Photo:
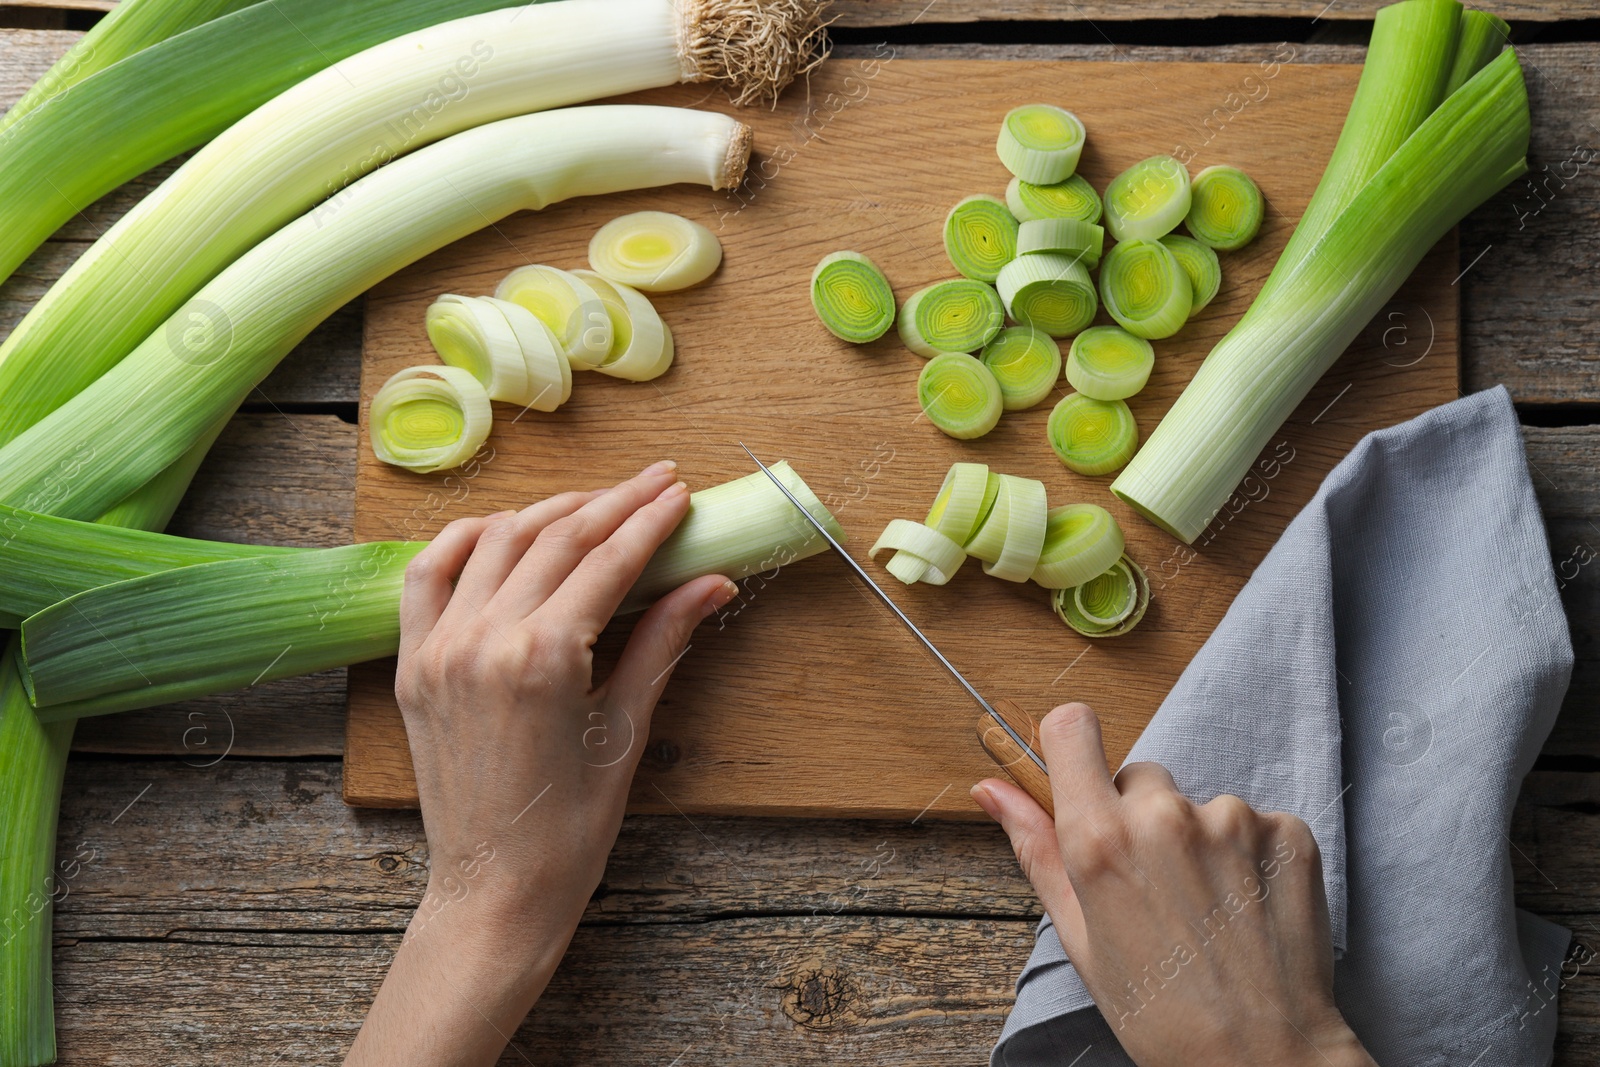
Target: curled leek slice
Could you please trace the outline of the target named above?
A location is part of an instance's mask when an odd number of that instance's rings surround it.
[[[1146,385],[1154,364],[1154,352],[1150,342],[1115,326],[1094,326],[1083,331],[1074,338],[1066,360],[1065,375],[1069,384],[1081,394],[1091,399],[1105,401],[1121,400],[1136,394]]]
[[[493,422],[489,396],[481,382],[468,370],[451,366],[421,366],[404,369],[390,378],[375,395],[369,414],[369,433],[374,452],[380,461],[424,473],[455,467],[473,456],[486,440]]]
[[[1034,327],[1053,337],[1070,336],[1091,323],[1098,308],[1095,288],[1083,263],[1049,252],[1018,257],[1003,268],[997,280],[997,287],[1006,309],[1017,322]]]
[[[983,560],[985,574],[1015,582],[1027,581],[1035,570],[1044,544],[1048,510],[1045,487],[1041,481],[1000,474],[995,502],[978,533],[966,547],[967,554]]]
[[[1059,402],[1053,410],[1047,424],[1047,435],[1052,448],[1066,467],[1080,474],[1096,476],[1113,472],[1124,466],[1133,456],[1137,447],[1137,428],[1131,412],[1124,400],[1106,401],[1095,400],[1080,393],[1072,393]]]
[[[1168,247],[1155,240],[1130,240],[1117,243],[1103,260],[1099,277],[1100,295],[1109,314],[1128,332],[1147,339],[1161,339],[1174,335],[1188,318],[1193,298],[1193,287],[1185,270]]]
[[[1189,209],[1184,220],[1186,227],[1195,239],[1212,248],[1227,251],[1242,248],[1257,236],[1264,217],[1264,198],[1258,186],[1241,170],[1228,166],[1212,166],[1204,169],[1194,178]]]
[[[819,319],[833,335],[845,341],[860,344],[875,341],[888,331],[895,318],[895,302],[892,290],[885,276],[866,256],[852,251],[840,251],[824,256],[815,269],[811,278],[811,300]]]
[[[1104,573],[1075,588],[1060,588],[1052,595],[1052,604],[1058,616],[1081,635],[1092,638],[1120,636],[1133,630],[1146,614],[1150,601],[1149,582],[1142,569],[1125,554]],[[1116,622],[1108,624],[1098,621],[1104,616],[1090,615],[1090,611],[1120,614],[1132,587],[1131,608]]]
[[[1170,232],[1183,222],[1191,207],[1191,189],[1189,175],[1183,164],[1171,156],[1159,155],[1143,160],[1116,177],[1106,188],[1104,202],[1105,226],[1117,241],[1139,239],[1154,240]]]
[[[944,244],[949,258],[958,272],[968,278],[992,283],[1003,266],[1017,255],[1018,223],[1001,199],[985,194],[967,197],[955,205],[946,217],[944,228]]]
[[[980,361],[966,353],[940,353],[928,361],[918,378],[918,397],[923,411],[932,423],[949,436],[959,439],[971,439],[984,436],[998,423],[1003,407],[1001,388],[991,371]]]
[[[1006,203],[1013,216],[1021,222],[1046,218],[1074,218],[1091,223],[1099,223],[1103,213],[1102,201],[1091,185],[1080,175],[1074,175],[1062,183],[1038,185],[1014,177],[1006,188]]]
[[[544,265],[531,265],[516,269],[499,283],[494,297],[522,306],[547,326],[554,335],[574,368],[592,370],[609,356],[613,340],[611,320],[599,295],[590,285],[566,271]]]
[[[625,284],[611,281],[590,270],[577,269],[571,273],[594,289],[604,305],[612,328],[612,343],[607,355],[593,369],[608,376],[639,382],[652,380],[670,369],[674,356],[675,348],[671,331],[646,296]]]
[[[572,371],[570,363],[552,332],[530,312],[518,305],[492,297],[484,297],[481,301],[497,309],[503,316],[516,336],[527,374],[527,389],[524,400],[514,401],[526,409],[554,411],[571,397]]]
[[[884,550],[895,550],[896,554],[885,567],[890,573],[906,584],[922,581],[935,585],[945,585],[964,562],[966,555],[961,545],[949,537],[926,525],[901,519],[891,521],[868,552],[869,559],[875,559]]]
[[[608,279],[626,284],[645,292],[663,292],[685,289],[704,282],[716,271],[722,260],[722,248],[715,234],[705,226],[678,215],[657,211],[644,211],[618,217],[602,226],[590,240],[588,255],[591,268]]]
[[[467,370],[484,386],[491,400],[526,405],[530,398],[528,366],[519,340],[505,316],[497,307],[480,298],[448,294],[438,297],[425,314],[425,328],[431,343],[445,364]]]
[[[936,283],[914,293],[901,308],[898,325],[899,336],[910,350],[927,359],[942,353],[972,352],[981,348],[998,333],[1004,322],[1005,310],[993,287],[975,280],[959,279]]]
[[[925,523],[963,546],[971,539],[998,492],[998,483],[990,475],[986,464],[961,462],[953,464],[946,476],[927,515]],[[995,492],[989,492],[992,481]]]
[[[1094,504],[1080,503],[1052,508],[1048,513],[1045,539],[1039,560],[1031,577],[1038,585],[1053,589],[1069,588],[1083,584],[1112,566],[1122,554],[1125,546],[1123,531],[1107,510]]]
[[[1094,269],[1102,257],[1105,229],[1099,225],[1072,218],[1046,218],[1026,221],[1019,225],[1016,244],[1017,254],[1055,253],[1080,261],[1086,268]]]
[[[1064,181],[1074,174],[1084,145],[1085,131],[1082,122],[1069,111],[1048,104],[1030,104],[1013,109],[1004,117],[997,144],[997,154],[1008,170],[1022,180],[1037,184],[1052,184]]]
[[[1170,234],[1161,238],[1160,242],[1171,251],[1188,277],[1191,284],[1192,296],[1190,317],[1208,305],[1220,289],[1221,277],[1220,261],[1213,249],[1193,238],[1176,234]]]
[[[1024,410],[1035,406],[1047,397],[1061,376],[1062,360],[1060,348],[1056,341],[1042,331],[1028,325],[1002,329],[982,350],[980,358],[993,374],[1001,389],[1004,410]]]

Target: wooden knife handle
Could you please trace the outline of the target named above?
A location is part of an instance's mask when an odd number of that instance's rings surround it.
[[[1049,777],[993,718],[985,713],[979,716],[976,728],[981,745],[989,756],[1053,818],[1054,814],[1053,799]],[[991,701],[991,705],[1013,730],[1038,754],[1039,750],[1038,724],[1031,717],[1011,701],[1000,699]]]

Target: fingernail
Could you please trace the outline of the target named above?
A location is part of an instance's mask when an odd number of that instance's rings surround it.
[[[980,782],[971,787],[970,794],[974,800],[993,820],[1000,821],[999,807],[993,794]]]
[[[719,610],[733,600],[738,595],[738,587],[733,581],[726,581],[706,599],[703,610],[703,617]]]
[[[677,481],[663,490],[658,495],[657,500],[667,500],[679,495],[687,494],[688,489],[687,484],[681,481]]]
[[[652,476],[664,474],[677,469],[676,461],[664,460],[656,463],[646,468],[642,473],[643,476]]]

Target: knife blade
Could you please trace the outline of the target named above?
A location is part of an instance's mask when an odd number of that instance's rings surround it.
[[[988,702],[936,646],[905,614],[896,603],[835,539],[826,528],[742,441],[738,445],[784,495],[870,592],[883,603],[932,657],[936,660],[983,711],[978,722],[979,741],[987,754],[1053,817],[1053,801],[1046,764],[1037,751],[1038,736],[1036,723],[1016,705],[1004,699]]]

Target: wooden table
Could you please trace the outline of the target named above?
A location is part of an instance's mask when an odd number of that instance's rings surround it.
[[[333,1063],[349,1045],[426,880],[427,853],[416,813],[348,810],[340,801],[343,672],[332,672],[231,696],[83,723],[66,782],[58,847],[65,855],[81,843],[97,850],[55,917],[61,1063]],[[557,981],[501,1062],[940,1064],[987,1062],[1040,911],[999,830],[982,824],[639,817],[631,818]],[[1539,199],[1510,189],[1462,226],[1464,392],[1504,382],[1516,397],[1573,629],[1578,664],[1565,710],[1525,786],[1508,841],[1520,905],[1573,928],[1577,939],[1561,992],[1557,1064],[1592,1063],[1600,1054],[1600,802],[1600,567],[1580,565],[1600,550],[1600,317],[1594,316],[1600,180],[1592,165]],[[853,0],[841,6],[840,55],[866,55],[885,39],[902,55],[1067,59],[1260,60],[1288,43],[1299,62],[1359,62],[1371,0],[1211,0],[1193,5],[1097,0]],[[205,465],[172,531],[222,539],[313,545],[350,538],[360,306],[351,306],[306,340],[236,419]],[[1534,106],[1533,169],[1600,144],[1600,43],[1576,42],[1592,28],[1548,24],[1600,14],[1600,0],[1511,0],[1495,7],[1517,21]],[[1,7],[0,105],[7,104],[70,43],[101,0],[67,0],[56,6]],[[132,199],[119,191],[72,223],[0,289],[2,331]]]

